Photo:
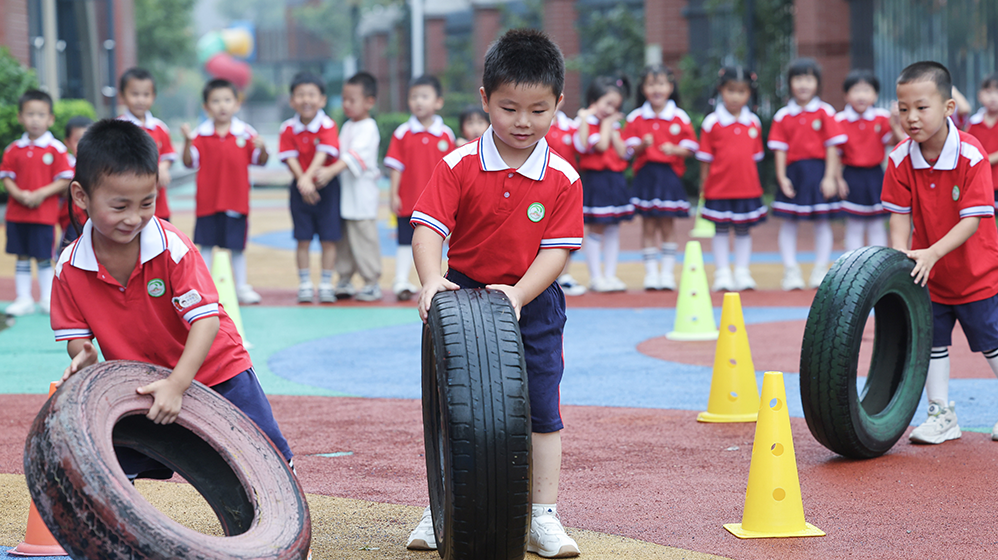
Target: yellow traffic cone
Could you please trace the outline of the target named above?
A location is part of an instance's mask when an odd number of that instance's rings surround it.
[[[212,268],[212,277],[219,295],[219,302],[234,323],[245,348],[249,349],[252,345],[247,341],[243,326],[236,291],[229,252],[221,250],[215,253]]]
[[[746,330],[744,324],[739,293],[724,293],[720,333],[716,348],[711,387],[707,410],[698,415],[697,420],[701,422],[723,423],[730,422],[755,422],[758,416],[759,406],[759,393]]]
[[[674,330],[666,335],[667,339],[681,341],[699,341],[716,340],[719,334],[715,323],[706,274],[703,264],[702,250],[699,241],[688,241],[685,250],[682,276],[680,281]]]
[[[783,375],[779,372],[765,372],[743,513],[742,524],[725,524],[723,528],[740,538],[825,536],[824,532],[805,521],[802,500],[787,406]]]
[[[714,223],[704,218],[703,217],[703,210],[705,203],[704,197],[702,195],[699,200],[695,218],[694,227],[690,232],[689,236],[696,238],[713,238],[716,233],[716,228]]]

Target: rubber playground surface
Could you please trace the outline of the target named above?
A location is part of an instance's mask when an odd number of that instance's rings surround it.
[[[739,540],[721,526],[741,521],[756,424],[705,424],[696,422],[696,413],[707,408],[715,343],[665,340],[675,321],[676,294],[643,292],[637,221],[623,227],[620,276],[630,287],[625,294],[588,294],[568,299],[562,408],[565,423],[559,513],[586,558],[787,558],[993,558],[998,556],[998,532],[993,521],[994,472],[998,465],[998,442],[991,442],[990,430],[998,416],[998,384],[982,356],[970,354],[961,332],[953,333],[951,399],[956,401],[963,438],[937,446],[914,446],[904,438],[884,457],[863,461],[844,460],[814,441],[803,418],[798,387],[800,342],[814,290],[786,293],[777,289],[782,270],[776,250],[776,223],[770,222],[754,231],[753,273],[761,289],[741,294],[744,317],[760,385],[764,370],[783,371],[806,520],[827,533],[825,537]],[[431,559],[438,553],[405,551],[405,541],[427,501],[421,420],[419,354],[421,325],[412,304],[395,302],[389,291],[395,248],[387,215],[382,222],[385,301],[371,304],[343,301],[333,305],[297,305],[290,224],[284,189],[254,189],[248,257],[250,281],[265,298],[261,305],[240,308],[255,367],[296,456],[296,466],[311,507],[314,558]],[[25,436],[49,386],[68,363],[64,344],[54,343],[45,314],[24,316],[0,333],[0,543],[11,548],[23,538],[28,506],[22,461]],[[222,534],[205,502],[182,480],[140,483],[139,490],[170,517],[209,534]],[[181,187],[170,191],[175,224],[190,234],[193,229],[193,188]],[[0,254],[0,309],[13,299],[13,258]],[[589,283],[580,254],[571,265],[576,279]],[[801,250],[811,250],[810,227],[802,226]],[[681,249],[693,220],[679,223]],[[709,278],[712,273],[709,239],[703,245]],[[801,252],[805,275],[809,272],[811,253]],[[714,314],[719,320],[721,295],[713,294]],[[926,415],[923,401],[913,421],[920,423]]]

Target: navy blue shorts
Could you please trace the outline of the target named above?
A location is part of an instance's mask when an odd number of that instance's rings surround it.
[[[955,321],[959,321],[969,343],[972,352],[984,352],[998,348],[998,295],[986,299],[963,304],[950,305],[932,302],[933,314],[933,347],[949,347],[952,342],[951,337]]]
[[[205,247],[218,247],[240,251],[244,250],[246,245],[248,225],[248,216],[234,212],[220,212],[212,215],[195,218],[194,243]]]
[[[843,170],[843,177],[848,186],[849,190],[846,200],[842,202],[842,209],[852,217],[865,218],[883,217],[889,213],[881,205],[881,192],[885,174],[880,165],[865,168],[861,167],[845,166]]]
[[[414,232],[414,228],[410,221],[412,216],[397,216],[397,241],[398,245],[412,245],[412,241]]]
[[[563,347],[563,334],[566,320],[564,295],[558,283],[554,282],[531,302],[521,308],[519,323],[524,349],[531,411],[532,431],[536,433],[552,433],[564,428],[560,413],[560,383],[564,370]],[[478,282],[451,268],[445,277],[463,288],[484,288],[485,284]]]
[[[14,222],[6,221],[6,253],[21,256],[28,256],[39,261],[51,260],[53,256],[54,244],[54,225]]]
[[[681,180],[670,165],[658,162],[648,162],[633,176],[631,202],[635,208],[635,212],[643,216],[656,217],[689,217],[691,206],[686,192]]]
[[[797,161],[788,165],[786,172],[788,179],[792,182],[796,195],[792,198],[786,197],[781,189],[777,187],[774,200],[771,206],[773,215],[778,217],[802,220],[812,220],[837,217],[841,209],[842,203],[837,196],[830,199],[825,199],[821,192],[820,184],[825,172],[825,159],[811,159]]]
[[[594,171],[590,170],[582,170],[583,200],[583,212],[584,222],[588,224],[615,224],[632,219],[634,212],[634,206],[631,201],[631,196],[623,173],[607,170]]]
[[[290,208],[293,222],[294,238],[299,241],[310,241],[317,235],[321,241],[338,241],[341,237],[340,196],[340,183],[338,178],[333,178],[327,185],[317,191],[320,197],[319,203],[312,205],[305,203],[297,187],[297,182],[293,180],[290,187]]]
[[[270,404],[252,368],[251,368],[226,381],[211,387],[247,415],[273,443],[285,460],[290,461],[293,456],[287,441],[281,432],[273,416]],[[115,449],[119,463],[126,475],[140,475],[144,478],[169,479],[172,475],[172,471],[157,461],[133,449],[115,446]]]

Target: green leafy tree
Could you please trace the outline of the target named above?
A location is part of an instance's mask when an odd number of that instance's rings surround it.
[[[196,39],[194,35],[192,16],[195,0],[135,0],[135,19],[138,59],[138,64],[153,73],[158,85],[162,87],[173,82],[173,68],[196,66],[197,60],[195,54]]]
[[[34,70],[23,66],[10,52],[7,47],[0,47],[0,106],[17,104],[18,99],[23,92],[31,88],[38,88],[39,84]]]
[[[593,11],[586,13],[580,13],[578,27],[581,46],[581,54],[573,60],[565,61],[568,69],[581,71],[583,75],[583,84],[587,83],[596,76],[609,76],[626,75],[632,82],[637,79],[644,65],[644,52],[645,46],[643,12],[626,5],[618,5],[604,11]]]

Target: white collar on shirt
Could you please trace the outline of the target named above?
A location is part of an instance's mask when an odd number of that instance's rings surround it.
[[[842,112],[847,120],[850,122],[855,122],[861,118],[868,121],[872,121],[877,117],[877,112],[873,106],[867,108],[861,115],[849,104],[846,105]]]
[[[444,123],[442,118],[438,115],[434,115],[431,125],[428,127],[424,127],[420,121],[412,114],[408,120],[409,130],[414,133],[427,132],[434,136],[442,136],[444,132]]]
[[[139,234],[140,238],[140,262],[144,264],[168,249],[167,232],[154,216]],[[95,272],[99,269],[92,241],[93,222],[89,219],[85,224],[78,241],[69,256],[69,264],[76,268]]]
[[[568,117],[565,113],[561,111],[557,111],[554,126],[561,130],[569,130],[576,127],[576,121]]]
[[[306,130],[312,133],[318,133],[324,121],[327,116],[322,109],[319,109],[313,119],[306,125],[301,120],[300,115],[296,113],[293,119],[293,133],[298,134]]]
[[[911,155],[913,168],[918,169],[927,169],[931,167],[937,170],[951,170],[956,169],[961,149],[961,143],[958,129],[953,121],[947,117],[948,132],[944,145],[936,162],[935,165],[930,165],[921,153],[920,144],[914,141],[909,141],[909,154]]]
[[[737,118],[732,115],[727,109],[723,102],[718,102],[714,112],[716,113],[718,122],[722,127],[726,127],[737,122],[750,127],[753,124],[752,113],[746,106],[743,106]]]
[[[144,119],[139,119],[133,115],[131,111],[126,111],[119,119],[126,120],[146,129],[152,130],[156,128],[156,120],[153,116],[150,111],[146,112]]]
[[[229,131],[228,133],[238,137],[243,136],[250,136],[246,123],[235,117],[233,117],[230,124]],[[205,136],[211,136],[215,134],[214,123],[210,118],[198,126],[196,131],[198,135]]]
[[[491,125],[479,140],[479,156],[482,171],[499,171],[511,168],[502,158],[496,145]],[[546,140],[542,137],[527,160],[514,171],[528,178],[539,181],[543,180],[548,164],[549,148]]]
[[[17,142],[17,146],[21,148],[25,148],[31,145],[43,148],[48,147],[55,139],[51,132],[47,131],[33,141],[29,140],[27,132],[26,134],[25,132]]]
[[[984,119],[987,113],[987,109],[983,107],[980,109],[970,117],[968,122],[971,124],[980,124],[984,122]]]
[[[646,101],[640,108],[642,118],[648,120],[658,118],[668,121],[672,120],[675,116],[677,106],[673,100],[669,99],[661,112],[656,114],[649,101]]]
[[[788,111],[791,116],[794,116],[802,112],[815,112],[821,107],[822,101],[816,96],[803,107],[798,104],[795,99],[791,98],[787,106]]]

